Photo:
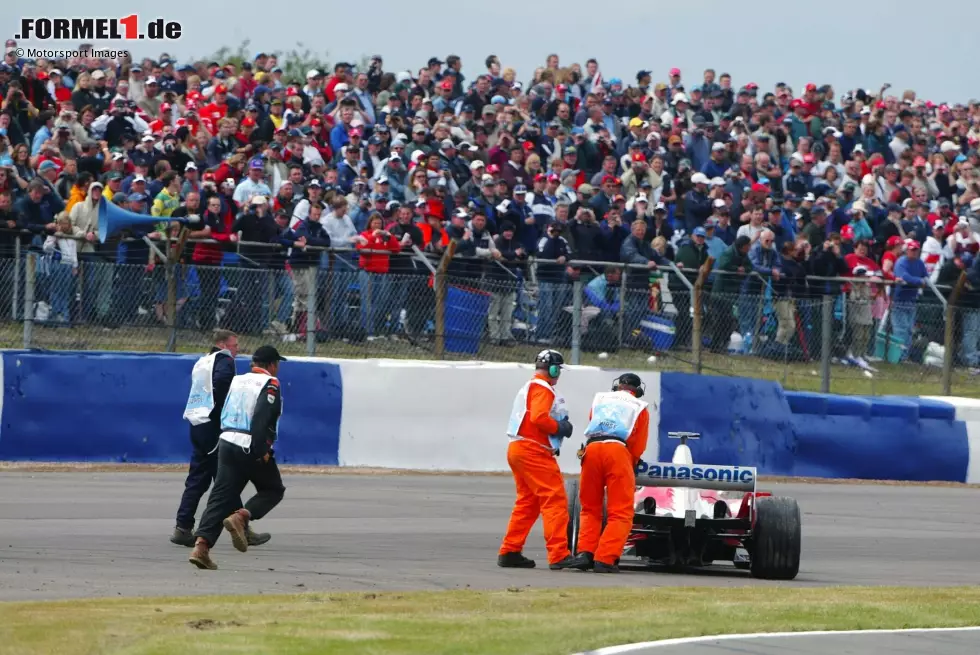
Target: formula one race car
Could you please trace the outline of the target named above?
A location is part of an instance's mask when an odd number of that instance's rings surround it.
[[[755,578],[786,580],[795,578],[799,570],[801,547],[801,513],[796,500],[756,490],[756,469],[752,467],[695,465],[687,441],[700,438],[698,433],[672,432],[667,435],[680,440],[670,463],[641,464],[637,474],[633,525],[623,553],[622,563],[675,568],[707,566],[716,561],[732,562],[736,568],[749,570]],[[574,552],[579,533],[580,513],[578,480],[567,480],[566,486],[569,508],[569,543]]]

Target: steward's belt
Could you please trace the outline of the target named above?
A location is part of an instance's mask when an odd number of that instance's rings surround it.
[[[586,442],[586,446],[593,443],[597,442],[610,441],[616,441],[625,444],[625,440],[618,437],[612,436],[602,435],[599,435],[588,438]]]

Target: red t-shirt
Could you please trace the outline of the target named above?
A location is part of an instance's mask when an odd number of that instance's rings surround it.
[[[401,248],[398,239],[391,234],[386,241],[382,235],[376,235],[370,230],[366,230],[359,235],[367,239],[367,244],[357,243],[355,247],[359,250],[388,250],[392,252],[400,252]],[[375,253],[360,253],[359,260],[360,268],[370,273],[389,273],[390,255]]]

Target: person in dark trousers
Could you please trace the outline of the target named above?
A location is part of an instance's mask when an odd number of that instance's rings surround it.
[[[209,354],[199,359],[193,368],[191,389],[183,417],[190,423],[190,435],[192,453],[184,490],[177,513],[176,526],[170,541],[175,544],[193,548],[195,541],[193,534],[196,512],[201,499],[210,486],[216,475],[218,463],[217,448],[220,431],[220,418],[229,389],[236,373],[235,361],[238,351],[238,338],[235,333],[225,330],[216,330],[214,337],[214,345]],[[258,534],[248,531],[248,545],[262,545],[272,537],[267,534]]]
[[[209,553],[224,527],[230,534],[234,547],[241,552],[247,552],[249,521],[260,519],[281,502],[285,491],[273,451],[282,409],[282,392],[277,376],[281,361],[286,361],[273,346],[263,345],[254,352],[250,372],[233,378],[221,415],[221,432],[218,443],[218,469],[207,507],[195,535],[196,542],[188,561],[201,569],[218,569]],[[249,481],[258,491],[244,506],[240,506],[240,495]]]

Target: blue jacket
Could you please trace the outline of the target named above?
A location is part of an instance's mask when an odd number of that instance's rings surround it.
[[[691,136],[685,146],[687,158],[691,160],[692,166],[692,170],[700,171],[710,159],[711,143],[706,137],[702,136],[699,137]]]
[[[608,257],[611,261],[615,261],[618,257],[621,251],[622,243],[630,236],[630,232],[629,228],[622,224],[612,228],[605,219],[600,224],[600,233],[603,237],[604,247]]]
[[[910,259],[906,256],[902,256],[896,263],[894,273],[896,278],[903,280],[905,284],[895,285],[893,293],[894,302],[905,303],[915,303],[920,290],[924,285],[928,274],[924,262],[920,259]]]
[[[330,133],[330,145],[333,152],[335,153],[339,152],[341,148],[349,143],[350,139],[347,130],[342,123],[335,126]]]
[[[605,275],[599,275],[587,284],[584,291],[590,305],[598,308],[603,312],[618,313],[620,308],[619,295],[617,292],[615,301],[608,301],[608,283]]]
[[[301,238],[305,237],[307,246],[329,247],[331,243],[330,238],[322,224],[307,219],[298,224],[294,229],[287,231],[284,237],[291,244]],[[292,246],[290,257],[290,263],[293,268],[307,268],[317,266],[321,259],[322,251],[306,250]]]
[[[931,231],[927,222],[917,216],[911,220],[901,220],[902,229],[910,236],[918,241],[920,245],[924,243]]]
[[[561,236],[554,238],[546,235],[539,240],[536,252],[539,259],[556,260],[561,257],[565,257],[566,261],[571,258],[571,250],[566,239]],[[538,262],[537,267],[538,280],[542,282],[561,282],[564,278],[566,265],[547,262]]]
[[[750,261],[752,265],[753,271],[765,276],[771,275],[774,269],[778,270],[780,266],[780,256],[775,248],[763,248],[761,241],[756,241],[750,248],[748,255]]]
[[[689,235],[696,227],[702,226],[712,213],[712,201],[707,195],[696,190],[692,189],[685,194],[684,199],[685,227]]]
[[[719,163],[710,158],[709,161],[701,168],[701,172],[709,178],[719,177],[724,178],[725,173],[731,168],[731,164],[726,160]]]
[[[636,264],[646,264],[652,260],[658,265],[662,265],[666,263],[664,259],[657,251],[653,249],[650,243],[630,235],[622,242],[620,253],[620,259],[623,263]]]

